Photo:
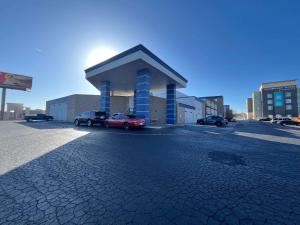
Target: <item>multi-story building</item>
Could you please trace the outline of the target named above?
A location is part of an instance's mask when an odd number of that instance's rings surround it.
[[[263,117],[282,117],[289,116],[293,117],[298,116],[297,90],[296,80],[290,80],[286,81],[283,81],[267,83],[263,83],[260,88],[262,99],[262,111]]]
[[[207,96],[205,97],[201,97],[197,98],[205,102],[205,116],[211,115],[215,115],[224,116],[224,100],[223,96]]]
[[[299,89],[297,89],[297,85],[296,80],[287,80],[285,81],[272,82],[266,83],[262,83],[258,92],[254,92],[251,99],[252,103],[251,105],[249,98],[247,101],[247,108],[249,115],[256,119],[263,117],[268,117],[272,118],[277,117],[296,117],[300,112],[300,98]]]
[[[252,93],[252,101],[253,107],[252,105],[253,113],[253,119],[258,119],[262,118],[262,108],[261,93],[258,91],[256,91]]]
[[[233,117],[233,112],[231,108],[230,110],[230,105],[224,105],[224,118],[229,119],[227,120],[231,120]]]
[[[249,120],[253,119],[253,99],[251,98],[247,98],[247,103],[246,101],[247,107],[247,119]]]
[[[298,102],[297,101],[298,107],[298,115],[300,118],[300,88],[298,88],[297,91],[297,100]]]

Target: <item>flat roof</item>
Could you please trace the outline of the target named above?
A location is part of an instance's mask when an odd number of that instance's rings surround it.
[[[219,98],[224,96],[221,95],[217,95],[219,96],[210,96],[198,97],[199,98]]]
[[[137,71],[143,69],[149,69],[151,73],[150,81],[152,90],[157,90],[161,89],[170,83],[175,83],[177,88],[186,87],[187,81],[182,75],[177,72],[154,54],[144,46],[140,44],[117,55],[107,60],[89,68],[85,70],[86,75],[86,79],[92,83],[99,90],[100,82],[106,80],[110,80],[112,84],[112,91],[116,91],[125,92],[131,91],[132,92],[135,87],[135,76]]]
[[[261,84],[275,84],[285,82],[295,82],[296,84],[297,80],[298,79],[293,79],[295,80],[285,80],[281,81],[267,82]]]
[[[271,88],[285,86],[290,86],[297,85],[297,80],[295,79],[293,80],[288,80],[280,81],[272,82],[262,83],[260,87],[260,90],[266,88]]]

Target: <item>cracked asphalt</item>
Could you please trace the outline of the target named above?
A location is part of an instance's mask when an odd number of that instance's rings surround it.
[[[204,126],[188,126],[128,131],[95,127],[90,129],[85,127],[75,128],[70,124],[51,122],[28,123],[22,122],[0,122],[0,224],[156,224],[281,224],[300,224],[300,127],[287,127],[255,122],[239,122],[224,128]]]

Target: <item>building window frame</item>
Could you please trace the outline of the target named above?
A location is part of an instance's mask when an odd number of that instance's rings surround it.
[[[290,92],[285,92],[285,97],[287,98],[291,98],[291,94],[293,93]]]
[[[290,104],[286,105],[286,110],[292,110],[292,106],[293,105]]]
[[[285,102],[287,104],[291,104],[292,102],[293,101],[289,98],[290,99],[286,99]]]

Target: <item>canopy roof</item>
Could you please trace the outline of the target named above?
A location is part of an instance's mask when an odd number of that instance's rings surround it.
[[[136,80],[136,72],[142,69],[149,69],[151,76],[151,90],[165,89],[167,84],[176,84],[176,88],[184,88],[187,84],[187,80],[181,75],[165,63],[155,55],[149,50],[142,45],[138,45],[111,58],[85,70],[86,75],[86,79],[91,83],[98,89],[99,89],[101,81],[109,80],[111,83],[111,89],[114,94],[118,94],[123,95],[132,94],[135,88]]]

